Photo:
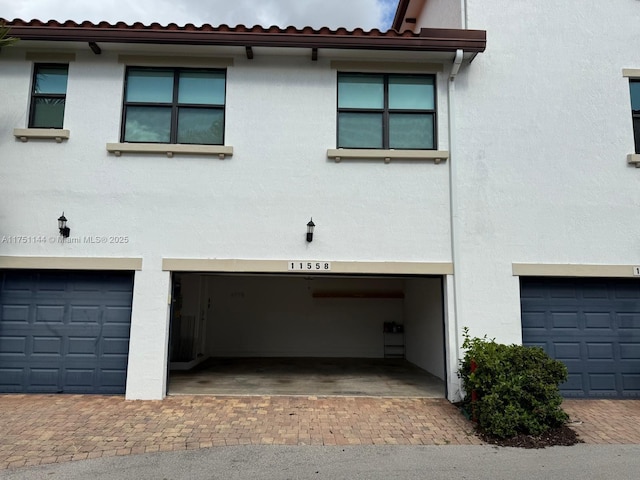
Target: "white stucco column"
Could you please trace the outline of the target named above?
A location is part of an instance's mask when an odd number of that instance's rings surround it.
[[[164,398],[166,391],[168,347],[170,312],[169,304],[170,300],[171,277],[170,272],[152,269],[139,271],[135,273],[127,378],[126,389],[126,399],[131,400],[139,399],[152,400],[158,400]]]
[[[458,330],[455,305],[454,300],[454,275],[446,275],[444,285],[444,304],[445,332],[446,358],[446,370],[447,396],[448,400],[453,402],[458,401],[462,398],[461,383],[457,373],[459,364],[460,352],[460,332]]]

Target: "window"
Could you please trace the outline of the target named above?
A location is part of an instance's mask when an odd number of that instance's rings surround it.
[[[632,108],[633,125],[635,140],[635,152],[640,155],[640,79],[635,80],[630,80],[631,106]]]
[[[34,75],[32,87],[30,115],[29,116],[29,128],[52,128],[61,129],[63,126],[63,122],[66,94],[68,71],[68,65],[56,64],[36,64],[34,70]]]
[[[147,68],[128,68],[126,76],[125,95],[123,114],[123,124],[121,136],[123,142],[167,143],[217,145],[223,145],[224,138],[225,70]]]
[[[367,74],[338,73],[338,148],[405,149],[436,149],[435,75]]]

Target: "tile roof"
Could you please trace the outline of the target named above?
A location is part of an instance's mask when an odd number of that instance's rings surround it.
[[[368,31],[358,28],[351,30],[340,28],[333,30],[327,27],[316,29],[310,27],[298,28],[291,26],[283,28],[275,26],[267,27],[238,25],[234,27],[226,25],[214,26],[207,24],[200,26],[189,24],[182,26],[172,23],[165,26],[158,23],[145,24],[137,22],[130,25],[123,22],[113,24],[106,22],[93,23],[88,21],[79,23],[69,20],[65,22],[15,19],[11,21],[5,20],[7,26],[11,28],[11,36],[26,40],[125,43],[144,43],[200,45],[256,46],[321,48],[402,50],[447,52],[462,49],[468,52],[483,52],[486,46],[486,32],[482,30],[440,29],[422,29],[418,32],[389,30],[385,32],[375,29]]]

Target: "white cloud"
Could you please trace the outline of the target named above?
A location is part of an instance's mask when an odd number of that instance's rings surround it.
[[[130,24],[138,21],[146,24],[157,22],[165,25],[172,22],[181,25],[188,23],[199,25],[206,23],[214,25],[227,24],[233,26],[240,24],[251,26],[256,24],[266,26],[277,25],[281,27],[292,25],[298,27],[311,26],[315,28],[326,26],[333,28],[344,27],[351,29],[358,27],[368,30],[374,28],[388,29],[398,0],[103,0],[92,2],[84,0],[0,0],[0,17],[8,19],[20,18],[24,20],[66,20],[99,22],[104,20],[112,23],[123,21]]]

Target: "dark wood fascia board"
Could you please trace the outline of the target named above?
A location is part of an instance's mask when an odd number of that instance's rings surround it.
[[[483,52],[486,47],[486,32],[481,30],[435,29],[422,29],[418,35],[380,35],[320,34],[273,32],[244,32],[148,29],[106,27],[75,27],[44,25],[36,26],[10,25],[12,36],[25,40],[60,42],[130,43],[151,44],[200,45],[271,47],[294,48],[345,49],[394,50],[446,52],[455,52],[458,48],[468,52]]]
[[[399,32],[403,22],[410,2],[410,0],[400,0],[398,4],[391,28]]]

